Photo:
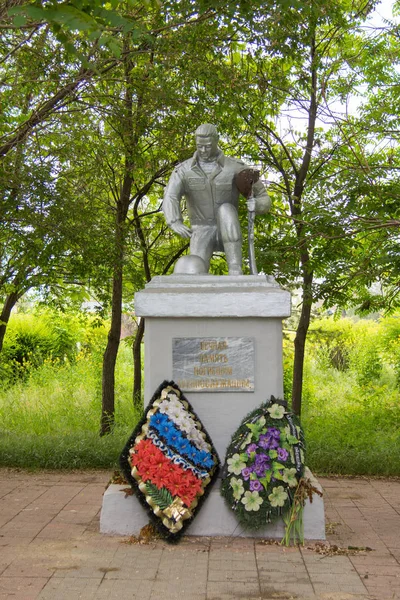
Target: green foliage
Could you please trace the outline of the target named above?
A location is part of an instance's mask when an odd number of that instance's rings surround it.
[[[158,489],[155,485],[150,482],[146,482],[146,488],[148,493],[156,504],[163,510],[169,506],[173,501],[173,497],[169,491],[165,488]]]
[[[400,392],[397,378],[400,353],[400,319],[394,314],[377,323],[370,321],[344,322],[331,319],[317,321],[315,328],[321,332],[322,342],[318,343],[317,334],[311,335],[307,349],[303,414],[302,420],[307,446],[307,464],[317,473],[400,475]],[[102,352],[105,344],[106,332],[104,326],[92,327],[93,323],[89,318],[89,323],[80,329],[81,350],[73,361],[60,361],[44,360],[8,389],[3,384],[0,391],[0,465],[24,468],[113,468],[117,463],[118,457],[139,416],[133,407],[131,398],[132,380],[131,347],[121,344],[117,366],[116,393],[116,423],[112,435],[98,438],[98,422],[100,410]],[[326,342],[325,329],[329,339],[337,341],[341,334],[347,341],[346,349],[349,367],[344,371],[337,369],[330,360],[321,359],[321,348]],[[370,336],[370,348],[377,348],[382,367],[379,376],[373,376],[364,365]],[[334,339],[331,335],[336,326],[338,334]],[[293,347],[285,345],[291,353]],[[364,330],[364,337],[358,334]]]
[[[397,385],[400,390],[400,316],[398,312],[396,314],[382,319],[381,323],[382,327],[381,340],[381,352],[383,356],[395,371],[397,379]]]
[[[49,0],[44,6],[41,1],[14,7],[8,10],[8,14],[13,17],[13,22],[16,27],[21,27],[32,21],[39,23],[48,23],[54,35],[65,47],[68,51],[78,56],[86,62],[85,57],[77,51],[72,34],[77,32],[84,35],[87,43],[94,42],[109,49],[112,54],[119,58],[122,52],[121,40],[115,36],[115,30],[129,33],[135,39],[146,31],[138,20],[128,15],[123,15],[118,8],[118,3],[98,1],[84,2],[59,2],[55,0]],[[148,10],[152,6],[159,6],[158,0],[145,0],[141,3],[134,0],[127,0],[124,4],[127,9],[132,11],[139,10],[144,8]]]
[[[393,366],[396,360],[396,336],[399,332],[396,317],[384,318],[378,323],[371,321],[360,321],[353,323],[349,320],[319,320],[314,329],[330,334],[329,340],[334,340],[346,349],[348,367],[345,371],[337,369],[330,360],[321,361],[321,346],[327,338],[322,334],[322,343],[318,343],[318,336],[311,336],[306,362],[304,386],[304,406],[302,421],[306,436],[310,469],[322,473],[388,475],[400,475],[400,393]],[[394,349],[387,344],[390,339],[394,340]],[[337,336],[332,337],[335,328]]]
[[[381,350],[382,346],[381,337],[385,327],[372,320],[359,320],[355,322],[350,319],[343,318],[338,320],[330,319],[315,320],[310,327],[309,346],[314,357],[322,368],[328,368],[332,367],[340,371],[351,370],[356,376],[359,385],[366,385],[379,379],[382,372],[382,365]]]
[[[0,371],[2,375],[3,384],[8,385],[13,383],[20,377],[26,378],[32,371],[45,363],[52,365],[63,364],[75,361],[80,353],[95,353],[103,350],[105,342],[106,330],[103,322],[94,316],[69,312],[68,314],[49,309],[38,309],[31,313],[20,312],[13,315],[10,320],[5,338],[3,350],[0,356]]]
[[[293,372],[293,360],[294,356],[293,335],[289,334],[288,332],[284,331],[283,342],[283,382],[284,398],[286,402],[290,405],[292,392]]]
[[[309,339],[309,343],[312,347],[321,365],[327,367],[331,366],[341,371],[346,371],[349,367],[349,353],[354,341],[354,331],[352,321],[343,319],[338,320],[328,319],[314,321],[310,326]]]
[[[0,465],[32,469],[46,468],[57,469],[92,468],[115,468],[122,448],[140,415],[134,410],[131,400],[132,378],[131,351],[124,347],[118,359],[116,375],[116,424],[111,435],[100,438],[98,434],[98,426],[101,403],[101,363],[96,355],[80,353],[74,363],[57,364],[47,361],[30,373],[29,379],[0,392]]]

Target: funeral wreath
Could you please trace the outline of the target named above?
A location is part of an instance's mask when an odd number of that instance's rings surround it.
[[[233,436],[227,451],[223,474],[221,493],[243,527],[255,530],[264,527],[270,522],[288,513],[293,503],[296,491],[304,472],[305,450],[304,437],[297,417],[287,409],[286,402],[273,398],[250,413],[243,421]]]
[[[164,381],[151,400],[144,416],[131,435],[120,457],[121,467],[127,479],[131,484],[138,499],[147,510],[153,523],[168,541],[176,541],[197,513],[207,492],[217,476],[219,464],[218,457],[210,439],[192,407],[174,382]]]

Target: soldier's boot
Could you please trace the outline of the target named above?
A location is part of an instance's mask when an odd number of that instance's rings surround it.
[[[224,249],[228,266],[229,271],[229,275],[242,275],[242,256],[241,241],[237,241],[235,242],[224,242]]]

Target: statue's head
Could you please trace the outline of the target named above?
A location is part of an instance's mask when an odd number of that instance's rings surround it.
[[[218,153],[218,143],[219,137],[215,126],[211,124],[205,123],[198,127],[195,132],[195,137],[198,156],[199,156],[202,161],[209,162],[214,161]]]

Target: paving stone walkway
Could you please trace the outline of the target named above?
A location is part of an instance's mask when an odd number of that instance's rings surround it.
[[[102,496],[110,475],[108,472],[48,473],[31,474],[23,472],[0,470],[0,600],[73,600],[77,599],[204,600],[280,600],[303,599],[338,600],[400,600],[400,480],[320,478],[324,490],[327,521],[328,545],[322,548],[316,544],[306,544],[304,548],[285,548],[258,540],[226,538],[185,538],[174,547],[158,539],[144,544],[131,543],[128,538],[100,535],[99,518]]]

